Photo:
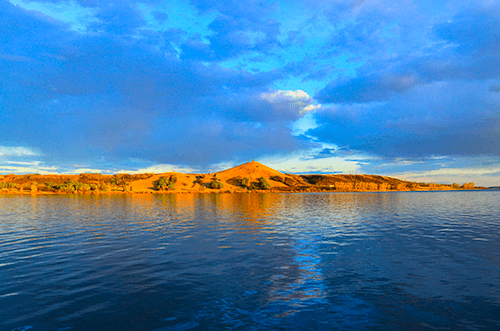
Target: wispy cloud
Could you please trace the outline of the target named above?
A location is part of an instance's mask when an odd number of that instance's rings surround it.
[[[59,173],[59,168],[55,166],[44,166],[39,162],[34,163],[36,164],[30,165],[21,165],[23,164],[15,165],[11,165],[13,166],[8,165],[0,164],[0,173],[19,174],[37,173],[42,174],[48,174]]]
[[[13,156],[17,157],[24,156],[36,156],[40,155],[38,152],[30,148],[24,147],[12,147],[0,146],[0,156]]]

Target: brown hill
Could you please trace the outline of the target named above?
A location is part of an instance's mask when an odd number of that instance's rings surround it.
[[[232,189],[237,191],[241,189],[254,188],[260,188],[260,178],[264,178],[271,188],[282,187],[286,187],[282,179],[287,176],[278,171],[260,163],[252,160],[252,161],[237,166],[232,168],[215,173],[213,176],[219,180],[225,181]]]
[[[235,167],[225,170],[221,171],[217,173],[217,177],[222,178],[227,178],[227,179],[239,176],[254,178],[264,177],[269,178],[276,176],[285,176],[284,174],[260,163],[252,160],[251,162],[245,163]]]

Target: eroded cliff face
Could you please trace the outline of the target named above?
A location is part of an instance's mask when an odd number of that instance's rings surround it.
[[[41,194],[50,194],[85,193],[89,194],[108,193],[201,193],[218,192],[239,193],[252,191],[275,192],[329,192],[396,191],[410,191],[474,189],[474,183],[466,183],[461,186],[456,184],[451,185],[428,183],[418,183],[400,180],[395,178],[375,175],[345,175],[341,174],[329,175],[307,175],[285,174],[257,162],[253,161],[220,172],[205,174],[186,174],[174,172],[158,174],[149,173],[132,175],[128,174],[108,175],[96,174],[64,175],[41,175],[37,174],[21,175],[0,175],[0,193]]]

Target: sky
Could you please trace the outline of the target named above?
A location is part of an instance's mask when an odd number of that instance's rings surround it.
[[[0,174],[49,173],[126,173],[179,171],[184,172],[211,172],[228,168],[254,159],[280,171],[291,173],[379,174],[418,182],[457,183],[473,182],[477,185],[500,186],[500,1],[490,0],[300,0],[275,1],[191,0],[119,0],[0,0]]]

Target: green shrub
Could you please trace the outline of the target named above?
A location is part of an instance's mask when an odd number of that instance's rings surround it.
[[[167,190],[165,189],[171,190],[175,190],[175,184],[177,181],[177,176],[173,175],[174,176],[170,176],[168,180],[164,177],[160,177],[158,181],[154,182],[154,188],[158,190]]]
[[[221,182],[216,179],[215,179],[210,183],[210,187],[213,189],[220,189],[224,187],[222,186],[224,186],[222,182]]]
[[[17,186],[16,184],[12,183],[0,182],[0,189],[7,188],[7,189],[16,188]]]
[[[56,184],[52,182],[46,182],[43,184],[47,187],[46,188],[50,190],[50,189],[54,189],[56,186]]]
[[[242,179],[241,182],[241,186],[248,186],[249,180],[249,179],[250,178],[246,177]]]
[[[84,184],[77,181],[70,180],[70,181],[65,182],[64,184],[56,185],[55,184],[53,188],[64,192],[72,192],[81,190],[90,189],[90,187],[88,184]]]
[[[260,177],[259,180],[259,185],[261,189],[268,190],[272,187],[271,186],[268,182],[264,177]]]
[[[155,181],[154,184],[154,188],[158,190],[163,190],[168,187],[168,182],[166,178],[162,177],[160,177],[159,180]]]
[[[72,185],[68,184],[59,184],[61,185],[56,185],[55,188],[60,191],[67,192],[72,192],[74,191],[74,187]]]
[[[82,190],[84,189],[84,185],[87,185],[82,183],[81,183],[77,181],[73,181],[72,184],[76,191]]]
[[[128,185],[128,182],[126,182],[126,179],[129,180],[131,179],[131,175],[123,175],[120,177],[114,175],[112,179],[111,180],[111,184],[115,186],[124,188],[124,187]]]
[[[257,182],[252,182],[249,187],[250,189],[263,190],[268,190],[272,187],[264,177],[260,177]]]

